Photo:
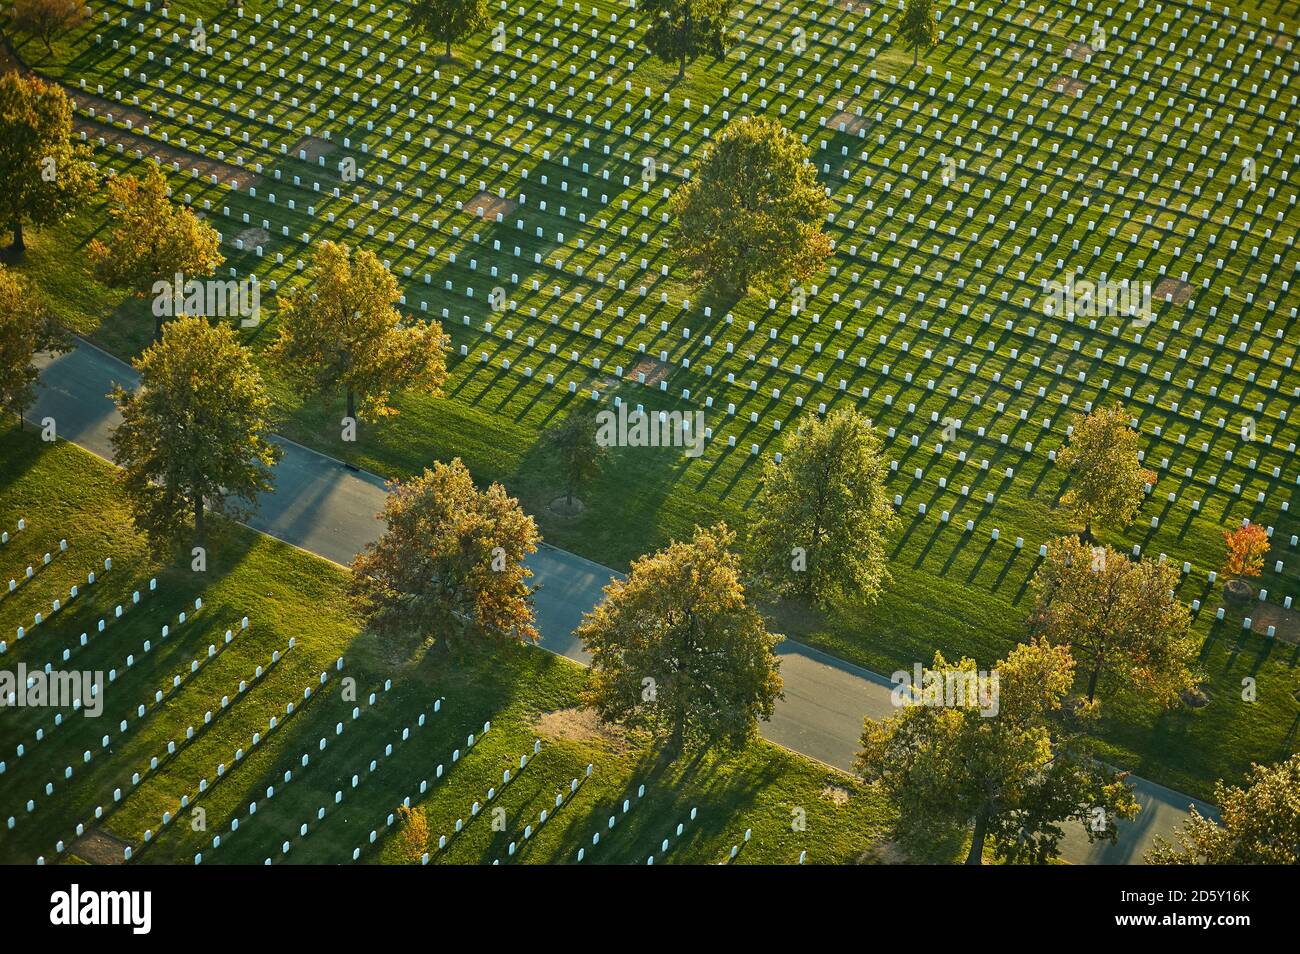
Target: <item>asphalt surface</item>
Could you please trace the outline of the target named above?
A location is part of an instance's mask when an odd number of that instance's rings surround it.
[[[383,529],[377,517],[383,506],[384,480],[278,437],[285,454],[275,470],[275,490],[261,496],[249,526],[344,566]],[[788,639],[777,648],[786,695],[762,730],[767,739],[840,769],[851,772],[864,717],[882,718],[893,713],[889,679]],[[39,359],[41,387],[27,418],[36,423],[52,418],[57,436],[111,460],[110,434],[119,419],[108,393],[114,384],[135,388],[139,378],[130,366],[84,342],[67,354]],[[572,634],[584,612],[596,604],[615,571],[558,548],[543,546],[528,562],[538,586],[535,610],[543,648],[585,664],[589,658]],[[1213,807],[1144,779],[1130,777],[1143,810],[1134,822],[1123,823],[1117,845],[1090,845],[1082,826],[1072,826],[1062,844],[1062,857],[1074,863],[1137,864],[1156,835],[1168,837],[1187,816],[1187,806],[1194,803],[1203,814],[1215,814]]]

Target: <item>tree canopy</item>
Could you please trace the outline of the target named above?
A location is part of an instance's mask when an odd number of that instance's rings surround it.
[[[1070,473],[1070,486],[1061,501],[1085,523],[1085,535],[1090,535],[1093,522],[1120,527],[1127,526],[1140,510],[1147,484],[1155,483],[1156,475],[1142,467],[1138,454],[1138,435],[1131,427],[1123,405],[1114,403],[1108,407],[1096,409],[1086,416],[1074,414],[1069,443],[1059,452],[1058,463]]]
[[[350,591],[357,606],[377,630],[436,637],[443,649],[468,640],[536,640],[530,571],[523,561],[536,550],[541,537],[532,519],[498,482],[480,492],[463,463],[457,458],[446,464],[440,462],[409,480],[391,482],[381,518],[386,522],[383,534],[354,559]]]
[[[406,0],[406,18],[414,31],[422,34],[437,42],[445,43],[445,55],[449,58],[452,54],[452,43],[472,33],[484,30],[490,23],[487,0]]]
[[[898,523],[885,490],[886,467],[880,456],[880,442],[869,422],[858,411],[838,409],[822,420],[807,414],[799,429],[783,436],[781,463],[767,462],[748,543],[754,575],[779,595],[801,597],[826,607],[838,601],[867,604],[874,600],[888,580],[886,543]]]
[[[348,418],[377,419],[398,413],[391,403],[393,391],[410,389],[438,396],[446,379],[446,356],[450,340],[437,321],[405,323],[395,306],[402,296],[394,277],[373,252],[363,249],[352,252],[346,244],[323,241],[315,247],[305,281],[278,295],[279,335],[270,353],[300,394],[313,396],[341,388],[346,393]]]
[[[759,719],[768,720],[782,691],[774,649],[780,637],[768,632],[760,615],[746,600],[737,558],[731,550],[735,535],[722,524],[710,529],[696,528],[691,540],[671,543],[667,548],[634,561],[626,579],[616,579],[605,587],[603,600],[585,616],[576,634],[593,658],[585,700],[605,720],[648,731],[667,742],[667,752],[677,754],[685,745],[718,742],[736,745],[755,736]]]
[[[32,402],[39,373],[32,363],[37,353],[65,350],[71,346],[70,337],[57,325],[42,298],[20,274],[0,265],[0,408],[7,408],[17,415],[21,428],[24,411]]]
[[[898,829],[905,839],[922,835],[930,841],[944,830],[972,832],[967,864],[980,864],[987,842],[997,858],[1013,863],[1042,863],[1055,857],[1067,820],[1083,821],[1090,841],[1117,839],[1116,820],[1135,817],[1138,806],[1122,775],[1111,770],[1093,756],[1085,736],[1071,727],[1061,708],[1074,681],[1074,664],[1066,648],[1039,640],[1017,646],[991,673],[980,674],[970,658],[949,664],[939,652],[922,680],[944,686],[984,686],[973,695],[954,691],[935,701],[922,692],[905,699],[898,714],[885,720],[865,720],[858,766],[865,780],[880,784],[899,810]]]
[[[64,220],[78,209],[93,189],[96,180],[88,148],[72,143],[72,105],[61,87],[15,70],[0,73],[0,198],[0,224],[12,231],[14,251],[21,254],[25,249],[24,226],[42,227]]]
[[[733,0],[642,0],[638,8],[648,20],[644,41],[647,48],[663,62],[678,65],[677,79],[684,77],[687,65],[706,53],[716,60],[721,60],[733,42],[727,28],[733,12]]]
[[[821,268],[830,251],[830,239],[822,229],[830,203],[824,188],[818,181],[807,147],[776,121],[759,117],[745,117],[727,125],[709,144],[696,171],[671,198],[676,230],[670,240],[681,262],[696,283],[726,294],[745,294],[752,288],[785,291],[791,283],[808,280]]]
[[[1048,544],[1048,555],[1033,581],[1038,603],[1031,618],[1031,628],[1057,644],[1067,644],[1088,679],[1087,699],[1094,700],[1101,679],[1127,684],[1162,704],[1173,704],[1180,692],[1194,686],[1197,646],[1190,632],[1191,617],[1187,606],[1177,600],[1178,570],[1170,564],[1150,559],[1135,561],[1107,547],[1089,547],[1073,537],[1061,537]]]
[[[1271,765],[1253,764],[1247,774],[1245,787],[1229,786],[1221,780],[1216,783],[1214,801],[1219,807],[1220,819],[1206,818],[1192,805],[1189,819],[1176,831],[1173,845],[1159,835],[1145,859],[1152,864],[1202,865],[1235,865],[1258,864],[1295,866],[1300,863],[1300,754],[1292,754],[1287,760]]]
[[[178,274],[185,282],[209,278],[223,262],[218,232],[187,207],[171,198],[166,180],[154,162],[145,162],[143,175],[116,175],[106,181],[107,213],[112,224],[106,240],[92,239],[87,250],[96,279],[109,286],[123,289],[138,297],[158,294],[157,285],[174,285]],[[160,337],[165,320],[161,309],[155,308],[155,338]]]
[[[140,375],[140,386],[132,392],[118,386],[112,394],[123,419],[111,436],[115,460],[124,470],[123,478],[136,524],[157,542],[180,539],[191,519],[196,539],[203,536],[204,504],[214,511],[241,517],[250,512],[257,494],[272,489],[271,469],[283,451],[270,441],[271,401],[251,356],[228,325],[212,325],[197,316],[183,316],[167,324],[162,336],[131,363]]]

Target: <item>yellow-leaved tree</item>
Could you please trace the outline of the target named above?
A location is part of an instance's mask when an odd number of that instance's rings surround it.
[[[186,282],[211,277],[224,260],[219,250],[220,240],[217,231],[184,205],[171,198],[166,180],[154,162],[146,162],[143,175],[118,175],[109,179],[105,187],[108,194],[107,213],[111,222],[107,240],[93,239],[88,246],[88,254],[96,278],[110,287],[124,289],[137,298],[155,294],[160,284],[175,286],[177,274]],[[155,306],[155,340],[161,339],[166,318],[176,317]]]
[[[306,281],[278,294],[279,336],[270,353],[302,396],[314,396],[342,389],[346,393],[347,418],[356,420],[358,397],[362,419],[375,419],[398,413],[391,403],[393,391],[410,389],[437,396],[446,378],[446,357],[450,340],[437,321],[404,323],[395,305],[402,297],[395,278],[377,257],[368,250],[351,251],[346,244],[323,241],[315,248]]]
[[[498,482],[481,492],[458,457],[446,465],[440,462],[409,480],[391,482],[381,518],[387,524],[382,535],[355,558],[349,586],[354,602],[377,630],[436,637],[440,648],[470,640],[536,640],[530,571],[523,561],[536,550],[541,538],[533,520]]]
[[[1094,522],[1119,527],[1128,526],[1140,509],[1147,484],[1155,483],[1156,475],[1143,467],[1138,456],[1138,434],[1131,428],[1124,406],[1118,402],[1104,408],[1097,408],[1087,415],[1073,415],[1070,440],[1058,456],[1058,463],[1068,470],[1071,485],[1061,500],[1084,524],[1084,537],[1090,539]]]
[[[272,489],[271,468],[283,453],[271,440],[271,402],[251,355],[228,325],[212,325],[198,316],[184,316],[168,323],[161,338],[131,362],[140,375],[140,386],[132,392],[118,385],[112,394],[123,420],[111,436],[115,460],[121,468],[135,523],[155,541],[176,540],[192,523],[195,540],[203,540],[205,508],[243,518],[250,512],[257,494]]]
[[[690,541],[673,542],[665,549],[634,561],[628,576],[606,585],[603,600],[585,616],[576,634],[591,655],[591,671],[584,699],[606,721],[647,730],[667,741],[667,753],[674,756],[688,743],[740,744],[756,735],[758,719],[769,720],[782,685],[773,649],[781,637],[768,632],[761,616],[746,600],[737,557],[731,550],[735,535],[722,524],[710,529],[696,528]]]

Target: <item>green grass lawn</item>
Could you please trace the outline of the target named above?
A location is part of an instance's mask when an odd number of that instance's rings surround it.
[[[0,436],[0,527],[28,526],[0,550],[0,566],[8,577],[68,540],[68,548],[16,593],[0,599],[0,632],[9,635],[110,555],[114,566],[75,600],[9,647],[0,664],[39,666],[107,615],[108,627],[56,668],[117,669],[124,674],[105,688],[104,714],[98,720],[72,714],[54,731],[50,709],[5,709],[0,717],[0,750],[7,765],[0,788],[0,818],[16,817],[15,829],[0,831],[0,862],[55,859],[55,843],[84,821],[103,852],[134,848],[134,863],[188,863],[202,850],[205,863],[344,863],[359,846],[366,862],[402,860],[385,819],[407,795],[428,820],[434,846],[478,800],[487,806],[432,862],[572,862],[584,846],[592,862],[643,863],[671,835],[670,851],[656,862],[718,863],[752,829],[740,862],[793,863],[804,850],[810,863],[852,862],[883,839],[890,815],[877,796],[848,777],[765,742],[665,763],[645,741],[601,730],[573,710],[586,673],[580,665],[525,646],[446,659],[418,644],[396,645],[360,632],[342,596],[344,570],[234,524],[214,522],[206,574],[152,560],[130,525],[112,468],[69,444],[42,445],[32,434]],[[141,720],[133,712],[246,616],[251,625]],[[576,776],[583,785],[525,844],[522,833]],[[489,805],[484,797],[538,740],[543,748]],[[293,638],[296,646],[240,696],[235,689]],[[204,814],[205,831],[178,805],[185,794]],[[197,596],[205,605],[181,627],[175,619]],[[146,774],[151,757],[165,754],[170,740],[179,750]],[[71,862],[96,850],[83,845],[58,859]],[[355,679],[356,703],[344,698],[344,677]],[[960,846],[933,847],[939,858],[953,857]],[[470,732],[480,739],[453,765]],[[175,631],[161,642],[157,633],[169,621]],[[506,854],[511,840],[524,845],[513,859]],[[332,678],[322,690],[316,679],[326,669]],[[164,811],[178,819],[163,829]],[[185,744],[187,726],[200,730]],[[624,819],[623,799],[635,803]],[[371,847],[369,831],[384,833]],[[282,724],[265,732],[272,715]],[[505,809],[494,827],[494,807]]]
[[[1295,73],[1295,15],[1270,3],[1245,3],[1233,14],[1121,0],[1089,12],[1061,4],[939,5],[945,37],[916,70],[898,42],[892,5],[746,4],[736,11],[737,46],[720,65],[700,60],[681,83],[637,46],[636,11],[611,0],[579,5],[534,1],[490,5],[508,33],[502,52],[484,35],[466,39],[451,63],[402,40],[402,14],[389,6],[247,3],[243,18],[197,1],[162,15],[116,2],[46,56],[34,43],[17,45],[38,70],[101,97],[78,110],[99,163],[120,172],[147,161],[114,141],[128,135],[223,164],[240,188],[167,166],[174,192],[222,231],[228,267],[267,284],[293,281],[314,240],[331,237],[375,250],[399,278],[409,314],[440,318],[454,340],[446,395],[400,399],[401,415],[340,441],[343,396],[298,397],[264,360],[285,436],[389,477],[410,475],[437,459],[461,456],[479,480],[502,480],[537,518],[548,541],[616,568],[702,523],[747,524],[762,464],[801,415],[851,402],[883,431],[902,519],[888,593],[865,615],[783,613],[783,631],[886,674],[942,652],[990,664],[1021,637],[1038,544],[1075,526],[1057,505],[1066,482],[1052,460],[1073,415],[1100,401],[1125,400],[1158,481],[1134,525],[1101,533],[1106,543],[1192,565],[1180,594],[1204,603],[1197,620],[1212,703],[1202,711],[1157,712],[1130,698],[1108,700],[1103,733],[1117,763],[1203,798],[1215,781],[1294,748],[1296,644],[1240,632],[1239,613],[1212,626],[1221,597],[1206,577],[1222,560],[1221,531],[1247,518],[1274,528],[1261,609],[1292,639],[1300,622],[1281,602],[1298,595],[1293,515],[1283,507],[1297,481],[1293,318],[1294,180],[1279,130],[1291,127],[1282,76]],[[672,266],[666,196],[729,116],[772,115],[805,139],[832,198],[834,254],[797,315],[788,296],[702,301]],[[664,449],[621,449],[583,495],[584,513],[568,519],[548,510],[563,484],[542,446],[544,430],[593,393],[655,409],[703,409],[714,436],[698,461]],[[77,251],[105,226],[94,207],[68,225],[36,235],[26,266],[77,329],[124,358],[138,353],[153,332],[147,303],[97,288]],[[1156,302],[1154,325],[1044,314],[1042,285],[1069,275],[1094,281],[1187,279],[1189,303]],[[496,222],[479,219],[473,203],[500,190],[524,201]],[[213,51],[205,60],[188,49],[188,28],[203,13]],[[273,309],[245,339],[260,357],[277,331]],[[664,355],[665,390],[637,382],[636,367]],[[301,143],[330,133],[323,163],[298,158]],[[1106,48],[1079,59],[1096,22],[1106,30]],[[493,287],[505,288],[514,307],[496,314],[485,300]],[[640,181],[646,156],[670,165],[651,186]],[[1239,702],[1243,677],[1258,679],[1257,703]],[[958,161],[956,185],[943,185],[941,156]],[[339,175],[344,157],[364,171],[355,183]],[[862,135],[837,124],[862,109]],[[806,53],[789,49],[795,27],[805,29]],[[1078,96],[1052,88],[1065,77],[1082,84]]]

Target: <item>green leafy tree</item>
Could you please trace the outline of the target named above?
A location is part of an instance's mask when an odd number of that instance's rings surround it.
[[[0,265],[0,406],[16,413],[21,430],[25,410],[32,402],[39,373],[33,365],[33,358],[39,353],[64,351],[71,347],[70,337],[56,325],[42,298],[22,276]]]
[[[1043,863],[1055,857],[1067,821],[1083,821],[1090,840],[1117,840],[1116,820],[1134,818],[1139,807],[1123,777],[1093,757],[1084,734],[1070,728],[1061,708],[1074,680],[1074,664],[1067,649],[1040,640],[1017,646],[980,685],[975,662],[965,658],[951,665],[939,653],[913,695],[895,690],[901,711],[890,719],[865,721],[858,767],[865,780],[879,784],[899,810],[898,831],[906,838],[934,838],[936,831],[971,831],[971,843],[966,864],[980,864],[987,843],[997,858],[1013,863]],[[929,686],[944,687],[940,695],[930,691]]]
[[[106,241],[93,238],[87,252],[97,280],[111,287],[123,289],[138,298],[155,295],[155,340],[160,340],[167,315],[159,305],[159,288],[165,286],[170,300],[177,274],[186,282],[211,277],[224,260],[219,250],[220,238],[216,230],[184,205],[172,199],[164,176],[155,163],[145,162],[143,175],[116,175],[107,180],[107,212],[112,224]]]
[[[616,579],[605,587],[603,601],[585,616],[576,633],[592,657],[585,702],[596,709],[603,720],[649,731],[667,741],[667,752],[675,757],[686,744],[741,743],[756,735],[758,719],[769,720],[776,700],[781,696],[780,666],[772,650],[781,638],[768,632],[761,617],[746,601],[736,556],[730,550],[735,535],[723,523],[712,529],[696,528],[691,541],[671,543],[666,549],[634,561],[627,579]]]
[[[452,44],[471,33],[484,30],[489,24],[487,0],[406,0],[407,21],[415,32],[422,34],[437,42],[445,42],[445,56],[449,59],[452,55]]]
[[[914,68],[917,64],[920,50],[928,51],[938,44],[939,36],[939,26],[934,9],[934,0],[906,0],[899,33],[914,53]]]
[[[837,409],[823,419],[810,417],[794,432],[788,432],[783,439],[781,463],[767,462],[748,543],[753,574],[779,596],[797,596],[826,607],[839,600],[864,605],[872,603],[888,580],[886,544],[897,523],[885,489],[886,467],[880,455],[880,441],[867,419],[852,409]]]
[[[1292,754],[1286,761],[1271,765],[1252,764],[1245,789],[1216,782],[1214,802],[1220,807],[1220,819],[1205,818],[1192,805],[1191,816],[1175,833],[1176,846],[1158,836],[1146,857],[1147,863],[1187,865],[1236,865],[1257,864],[1294,866],[1300,864],[1300,754]]]
[[[1086,416],[1073,415],[1070,442],[1058,454],[1058,463],[1070,473],[1071,485],[1061,502],[1085,523],[1084,538],[1090,539],[1094,522],[1121,527],[1128,526],[1142,505],[1146,485],[1154,483],[1157,475],[1142,467],[1138,455],[1138,435],[1131,427],[1123,405],[1117,402],[1108,407],[1096,409]]]
[[[810,162],[808,150],[797,137],[773,120],[748,116],[728,125],[708,144],[698,170],[671,198],[676,229],[670,241],[694,281],[727,294],[745,294],[752,288],[781,289],[814,276],[830,253],[830,240],[822,229],[830,202]]]
[[[11,69],[0,74],[0,222],[12,231],[14,253],[20,255],[25,251],[24,226],[42,227],[62,221],[78,209],[94,187],[95,176],[87,148],[72,143],[72,106],[61,87]]]
[[[385,532],[354,559],[350,590],[354,603],[379,631],[436,635],[441,649],[469,640],[536,640],[530,572],[524,562],[541,540],[533,520],[498,482],[483,491],[478,490],[463,463],[458,458],[447,464],[439,462],[411,480],[390,483],[383,513]]]
[[[567,505],[572,508],[575,489],[599,474],[608,451],[596,441],[596,435],[598,428],[595,411],[580,407],[548,432],[547,439],[564,477]]]
[[[1107,547],[1089,547],[1073,537],[1061,537],[1049,544],[1048,554],[1033,581],[1037,604],[1030,621],[1032,631],[1045,635],[1052,643],[1069,645],[1082,670],[1088,674],[1087,699],[1093,702],[1101,679],[1124,682],[1163,705],[1173,704],[1179,693],[1195,684],[1196,641],[1190,632],[1191,617],[1187,606],[1177,599],[1178,572],[1171,564],[1149,559],[1134,561]]]
[[[437,396],[446,378],[446,357],[450,340],[436,320],[405,325],[395,306],[402,296],[394,277],[372,251],[358,250],[354,256],[346,244],[323,241],[315,248],[306,281],[279,295],[279,336],[270,353],[301,395],[316,395],[342,388],[346,394],[348,419],[357,417],[356,399],[360,396],[362,418],[378,418],[397,414],[390,402],[393,390],[410,389]]]
[[[643,0],[639,7],[648,20],[644,42],[649,51],[665,63],[678,65],[677,79],[683,79],[688,64],[694,62],[700,55],[708,54],[720,61],[732,44],[727,28],[733,12],[733,0]]]
[[[257,494],[272,489],[272,467],[283,451],[268,439],[271,428],[271,401],[250,354],[228,325],[210,325],[201,317],[185,316],[168,323],[161,338],[131,362],[140,375],[140,386],[133,392],[117,386],[112,394],[123,420],[111,434],[115,460],[124,470],[124,480],[136,525],[158,542],[180,539],[191,517],[196,540],[204,537],[204,507],[240,518],[250,513]]]

